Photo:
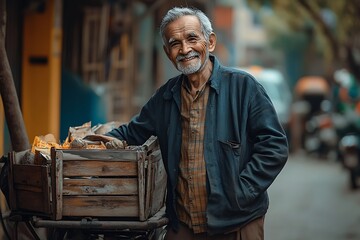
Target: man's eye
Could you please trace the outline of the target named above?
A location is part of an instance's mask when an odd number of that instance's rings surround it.
[[[197,38],[193,37],[188,39],[190,41],[188,42],[195,43],[197,40]]]
[[[168,45],[171,47],[175,47],[179,45],[179,42],[173,42]]]

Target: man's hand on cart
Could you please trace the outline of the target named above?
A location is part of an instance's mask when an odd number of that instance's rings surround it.
[[[108,136],[95,134],[93,135],[89,135],[83,138],[84,141],[91,141],[93,142],[100,141],[104,143],[107,149],[124,149],[128,146],[127,145],[126,141],[120,140],[116,138]]]
[[[105,143],[105,145],[107,149],[124,149],[126,146],[126,142],[115,138]]]

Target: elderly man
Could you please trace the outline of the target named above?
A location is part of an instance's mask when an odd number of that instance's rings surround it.
[[[208,17],[198,9],[174,7],[167,12],[162,21],[160,31],[164,44],[163,48],[169,59],[181,74],[169,80],[161,86],[141,110],[129,123],[111,131],[107,135],[126,141],[130,144],[143,144],[152,134],[158,137],[164,163],[168,175],[166,209],[169,222],[165,239],[173,240],[204,239],[226,239],[259,240],[264,238],[264,217],[267,211],[269,200],[266,192],[287,161],[288,153],[287,139],[271,102],[263,87],[250,75],[242,71],[222,66],[212,53],[216,45],[216,37]]]

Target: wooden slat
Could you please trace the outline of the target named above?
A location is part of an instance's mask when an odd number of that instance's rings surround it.
[[[103,197],[95,196],[79,197],[63,196],[63,216],[78,216],[84,217],[88,216],[97,217],[138,217],[139,213],[138,202],[138,196],[101,196]]]
[[[51,208],[51,200],[50,196],[51,192],[50,187],[50,182],[51,182],[49,174],[50,174],[50,166],[48,165],[42,165],[45,167],[41,167],[42,171],[41,172],[41,176],[43,199],[42,198],[43,204],[43,211],[47,213],[51,213],[52,209]]]
[[[164,206],[165,196],[166,191],[167,177],[164,166],[162,161],[161,156],[160,150],[155,151],[151,156],[155,159],[154,160],[151,165],[152,165],[152,173],[154,177],[152,180],[151,184],[153,185],[152,189],[153,189],[150,202],[151,202],[150,216],[151,216]]]
[[[154,194],[158,194],[159,193],[156,189],[165,187],[162,185],[156,185],[155,182],[158,177],[157,175],[160,174],[164,174],[162,173],[158,173],[157,170],[157,165],[160,163],[161,159],[161,153],[159,150],[155,150],[156,148],[155,144],[157,143],[156,138],[151,138],[147,141],[152,140],[150,145],[152,145],[151,150],[153,151],[147,158],[148,165],[146,171],[146,182],[145,203],[145,218],[147,218],[152,215],[155,214],[151,211],[155,208],[157,209],[156,210],[160,209],[158,206],[163,204],[160,202],[153,202],[153,198]]]
[[[63,156],[61,151],[56,151],[53,147],[51,150],[51,157],[52,161],[51,166],[51,170],[52,192],[52,203],[53,201],[52,207],[53,213],[52,218],[56,220],[62,219],[63,205],[63,198],[62,194],[63,188],[63,165],[62,156]]]
[[[92,149],[88,149],[86,150],[62,150],[63,154],[63,161],[80,160],[101,160],[106,161],[104,160],[113,161],[137,161],[138,153],[138,151],[130,150],[104,150]]]
[[[145,174],[145,169],[144,171],[145,165],[145,161],[139,161],[138,164],[138,182],[139,200],[138,202],[139,206],[139,217],[140,221],[142,221],[146,220],[145,211],[145,179],[146,181]],[[144,158],[146,157],[144,156],[143,156]]]
[[[42,186],[43,182],[42,181],[42,171],[46,170],[46,166],[36,165],[21,165],[15,164],[14,166],[13,164],[14,178],[13,180],[15,185],[17,184],[21,184],[33,186]]]
[[[48,205],[49,203],[44,202],[43,199],[43,192],[38,192],[40,191],[35,192],[31,191],[18,190],[16,191],[17,197],[17,209],[20,210],[32,211],[36,212],[49,213],[49,209]]]
[[[96,160],[83,160],[81,161],[63,161],[63,177],[81,177],[104,176],[137,176],[137,162],[130,162],[112,161],[112,162]]]
[[[146,176],[145,201],[145,216],[148,217],[150,213],[151,203],[151,198],[153,190],[153,185],[151,184],[154,180],[153,167],[152,161],[152,157],[150,154],[147,159],[148,165],[146,171]]]
[[[146,196],[146,204],[147,208],[146,211],[147,217],[151,216],[157,212],[164,204],[164,197],[166,189],[166,175],[164,167],[161,158],[161,154],[160,150],[156,150],[147,157],[149,162],[148,166],[146,188],[147,189]]]
[[[63,181],[63,195],[138,195],[138,187],[137,178],[107,178],[103,179],[99,178],[81,179],[68,179],[64,178]]]

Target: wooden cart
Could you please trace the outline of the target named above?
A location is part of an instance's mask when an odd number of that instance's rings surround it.
[[[146,229],[159,228],[167,223],[167,219],[163,217],[163,211],[159,211],[164,207],[166,184],[166,175],[156,137],[151,137],[147,142],[140,146],[131,146],[127,149],[117,150],[96,150],[92,149],[72,150],[51,149],[51,157],[46,164],[20,164],[19,160],[23,153],[10,153],[9,183],[10,207],[13,216],[21,216],[31,222],[34,227],[46,227],[67,229],[72,228],[97,230]]]

